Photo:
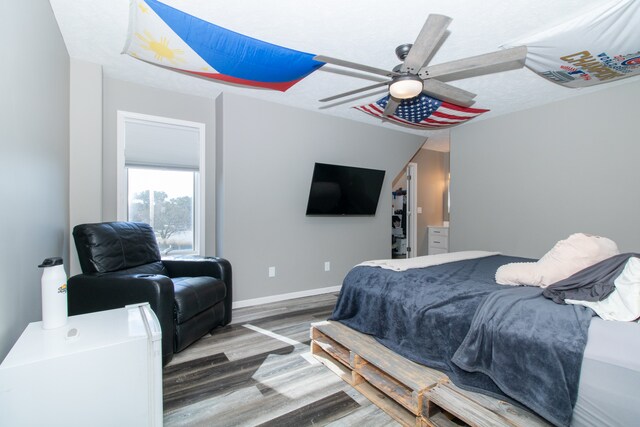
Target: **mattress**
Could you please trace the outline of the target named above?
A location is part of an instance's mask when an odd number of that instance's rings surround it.
[[[571,426],[578,427],[591,426],[626,427],[639,424],[640,417],[640,324],[632,322],[607,321],[595,316],[590,325],[587,344],[585,348],[577,399],[574,409]]]

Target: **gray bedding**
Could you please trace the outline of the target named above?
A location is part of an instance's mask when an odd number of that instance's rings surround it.
[[[557,303],[564,304],[565,299],[588,301],[601,301],[607,298],[615,289],[615,280],[622,272],[629,258],[633,256],[640,257],[640,254],[634,253],[623,253],[606,259],[595,264],[590,267],[578,272],[567,278],[552,284],[544,290],[543,295]]]
[[[556,425],[569,425],[577,396],[583,352],[587,341],[587,333],[593,312],[573,306],[558,305],[541,296],[542,289],[527,287],[510,287],[488,295],[477,310],[468,333],[452,358],[455,364],[466,371],[485,373],[508,396],[525,405]]]
[[[569,425],[576,398],[582,358],[592,311],[582,306],[559,305],[543,297],[540,288],[506,287],[496,284],[494,278],[497,268],[505,263],[531,261],[527,259],[497,255],[424,268],[398,272],[372,267],[355,267],[346,277],[332,318],[358,331],[372,335],[381,343],[410,360],[444,371],[459,387],[482,392],[526,406],[556,425]]]

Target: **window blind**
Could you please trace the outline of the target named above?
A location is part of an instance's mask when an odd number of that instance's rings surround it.
[[[175,125],[134,119],[125,121],[125,147],[124,151],[126,167],[157,167],[198,171],[199,167],[200,139],[199,129],[194,127]]]

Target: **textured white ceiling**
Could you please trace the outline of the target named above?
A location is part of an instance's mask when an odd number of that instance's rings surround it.
[[[412,43],[430,13],[440,13],[453,18],[447,38],[430,63],[439,63],[498,50],[500,46],[565,21],[611,0],[442,0],[393,2],[373,0],[258,0],[217,1],[208,0],[166,0],[165,3],[242,34],[301,51],[326,55],[390,70],[399,62],[394,53],[395,47],[403,43]],[[381,96],[379,92],[337,104],[321,104],[318,99],[378,82],[376,77],[327,65],[301,81],[285,93],[234,86],[185,75],[139,61],[121,53],[127,34],[129,2],[124,0],[50,0],[70,56],[74,58],[102,65],[105,77],[202,96],[216,96],[223,90],[411,133],[431,137],[435,142],[447,139],[448,131],[411,130],[373,118],[350,107],[372,102]],[[565,88],[546,81],[527,69],[523,69],[458,81],[451,84],[478,94],[475,107],[491,109],[476,121],[608,87],[604,85],[579,90]]]

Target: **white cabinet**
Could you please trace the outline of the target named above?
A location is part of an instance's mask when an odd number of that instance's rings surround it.
[[[161,332],[159,322],[147,303],[117,309],[69,317],[67,325],[55,329],[43,330],[41,321],[29,324],[0,366],[0,426],[162,426],[162,389]]]
[[[429,255],[445,253],[449,252],[449,227],[443,226],[428,226],[428,253]]]

